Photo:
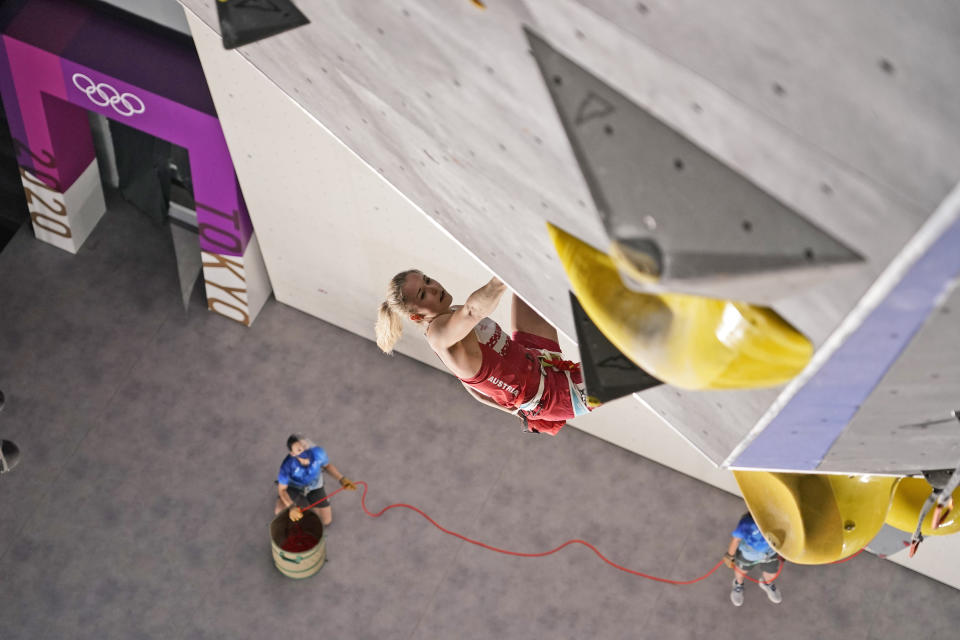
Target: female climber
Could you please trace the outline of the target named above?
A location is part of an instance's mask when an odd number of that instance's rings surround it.
[[[519,416],[527,432],[555,435],[568,420],[589,412],[580,365],[563,359],[554,328],[514,294],[511,315],[512,333],[509,337],[488,315],[494,311],[507,287],[496,277],[470,295],[462,306],[452,306],[452,295],[438,282],[418,270],[409,270],[396,274],[389,284],[386,300],[380,305],[376,327],[377,345],[386,353],[391,353],[402,332],[402,316],[406,315],[423,328],[428,343],[446,367],[459,378],[468,392],[478,401]]]

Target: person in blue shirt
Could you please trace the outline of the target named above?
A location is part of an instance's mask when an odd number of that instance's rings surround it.
[[[323,470],[339,481],[341,486],[348,490],[356,490],[356,486],[333,465],[324,449],[315,445],[300,434],[292,434],[287,441],[288,455],[284,458],[277,476],[278,499],[275,508],[275,515],[289,508],[289,516],[292,521],[299,521],[302,517],[301,507],[320,501],[318,505],[312,509],[319,517],[323,526],[332,524],[332,510],[323,487]]]
[[[759,583],[760,588],[765,591],[770,601],[779,604],[782,600],[782,595],[773,581],[779,569],[779,556],[766,540],[750,513],[746,513],[741,518],[732,535],[728,550],[724,557],[724,564],[736,572],[730,596],[734,605],[739,607],[743,604],[744,594],[743,576],[754,568],[760,568],[763,578]]]

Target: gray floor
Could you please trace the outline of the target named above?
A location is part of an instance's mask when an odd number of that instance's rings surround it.
[[[787,566],[780,581],[785,603],[775,607],[752,585],[741,610],[730,606],[728,573],[685,588],[658,584],[611,570],[581,547],[542,560],[497,556],[441,534],[413,513],[396,510],[375,521],[362,514],[356,493],[335,497],[327,566],[303,583],[285,578],[273,567],[266,528],[272,516],[272,482],[288,432],[302,430],[315,436],[343,472],[371,483],[370,507],[400,500],[418,505],[447,527],[507,548],[538,552],[569,538],[588,538],[618,563],[663,576],[692,579],[719,559],[744,505],[738,499],[572,429],[555,438],[522,437],[512,419],[472,402],[453,379],[407,358],[381,356],[372,343],[271,301],[250,330],[207,312],[197,297],[186,314],[181,303],[170,235],[116,203],[76,257],[40,243],[24,228],[0,255],[0,386],[9,400],[0,420],[0,436],[15,440],[24,450],[22,465],[0,480],[0,638],[242,638],[295,637],[378,638],[844,638],[954,637],[960,621],[960,595],[955,590],[868,555],[834,567]]]

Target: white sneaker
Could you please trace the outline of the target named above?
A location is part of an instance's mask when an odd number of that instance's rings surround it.
[[[772,582],[768,584],[761,581],[759,585],[762,590],[766,592],[768,599],[772,602],[778,604],[782,602],[782,593],[777,589],[776,584]]]
[[[742,605],[744,601],[744,584],[735,580],[733,582],[733,589],[731,590],[730,597],[733,605],[738,607]]]

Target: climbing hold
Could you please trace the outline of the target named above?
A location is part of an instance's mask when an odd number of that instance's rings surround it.
[[[887,524],[904,531],[911,532],[915,530],[921,510],[933,488],[924,478],[903,478],[896,488],[886,520]],[[953,534],[960,530],[960,517],[956,510],[949,511],[944,515],[941,508],[939,528],[933,529],[934,513],[932,509],[924,519],[921,529],[922,535],[927,536],[932,535],[936,536]],[[960,498],[960,488],[953,492],[952,497],[956,499]]]
[[[661,381],[639,368],[610,342],[589,318],[575,296],[571,292],[570,297],[581,360],[582,371],[587,392],[587,405],[594,408],[606,402],[660,385]]]
[[[623,279],[626,287],[642,293],[679,293],[769,305],[811,285],[827,281],[839,272],[859,269],[864,257],[799,212],[793,210],[612,86],[559,51],[528,26],[525,33],[589,191],[607,237],[620,248],[610,255],[621,271],[638,271],[646,277]],[[751,221],[747,230],[741,225],[745,217]]]
[[[224,49],[230,49],[257,41],[309,23],[309,19],[289,0],[219,0],[216,5]]]
[[[867,545],[882,528],[894,488],[900,479],[892,477],[859,475],[850,476],[737,470],[734,474],[749,509],[761,531],[778,553],[791,562],[802,564],[826,564],[849,557]]]
[[[633,291],[625,287],[611,258],[548,222],[549,231],[574,293],[592,321],[614,346],[646,372],[668,384],[687,389],[740,389],[772,386],[784,383],[799,373],[809,361],[813,350],[810,341],[770,308],[685,294],[664,293],[652,294]]]

